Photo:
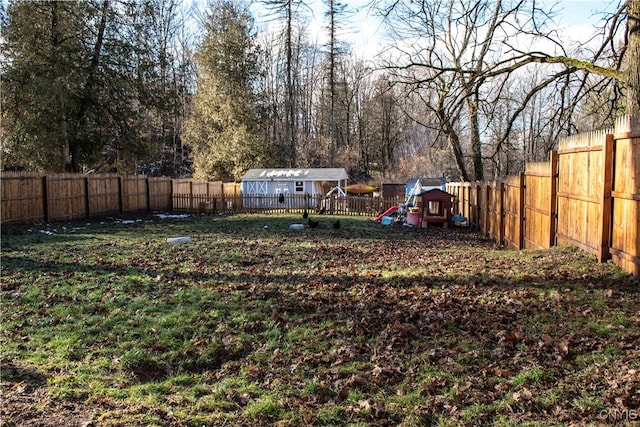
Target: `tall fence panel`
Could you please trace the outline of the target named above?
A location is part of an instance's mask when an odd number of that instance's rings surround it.
[[[610,250],[614,263],[640,277],[640,123],[628,120],[619,120],[614,136],[615,140],[614,173],[613,177],[611,246]]]
[[[472,183],[468,182],[462,182],[460,183],[447,183],[445,188],[447,192],[455,197],[453,206],[452,206],[454,213],[461,215],[469,219],[469,213],[471,204],[469,199],[470,189]]]
[[[483,189],[482,183],[478,182],[463,182],[461,183],[447,183],[446,187],[446,191],[456,197],[455,198],[454,214],[455,213],[459,214],[466,218],[469,225],[473,227],[479,227],[480,221],[480,212],[481,208],[480,204],[482,187]]]
[[[606,135],[612,132],[597,131],[577,135],[563,139],[559,144],[558,155],[557,212],[558,217],[557,226],[557,242],[559,246],[569,245],[576,246],[588,252],[598,255],[601,250],[603,228],[601,219],[606,208],[603,203],[605,167],[605,145]]]
[[[524,232],[523,234],[524,222],[524,172],[516,176],[510,176],[504,179],[502,183],[502,189],[503,223],[504,243],[509,246],[519,249],[523,249]]]
[[[193,181],[190,179],[175,179],[172,183],[172,199],[173,210],[180,212],[187,211],[194,211],[197,209],[194,205],[192,185]]]
[[[485,226],[484,230],[486,235],[496,240],[499,245],[504,244],[504,223],[502,219],[503,213],[503,199],[502,195],[503,189],[500,181],[491,181],[486,183],[485,189],[487,202],[484,209],[485,218],[484,222]]]
[[[241,194],[241,185],[238,183],[223,183],[222,189],[222,193],[225,199],[221,201],[221,209],[228,210],[238,210],[241,206],[241,198],[237,197]]]
[[[173,206],[175,210],[183,212],[196,212],[219,211],[224,210],[224,184],[220,181],[197,181],[190,179],[178,179],[173,181],[172,197],[173,199]]]
[[[116,213],[120,212],[120,184],[118,175],[92,175],[86,177],[87,183],[88,216],[98,216]]]
[[[156,177],[148,179],[149,209],[152,211],[168,211],[172,210],[172,182],[171,178],[165,177]]]
[[[48,221],[54,222],[59,221],[67,221],[85,218],[88,216],[86,197],[86,181],[84,176],[75,174],[56,174],[54,175],[48,175],[46,181],[46,199],[48,216]]]
[[[524,248],[548,249],[555,244],[555,204],[552,204],[552,183],[555,188],[555,184],[551,181],[556,179],[553,170],[553,160],[548,163],[527,163],[525,173],[524,214],[525,219],[524,236]],[[557,154],[552,153],[552,158]]]
[[[3,224],[33,223],[46,221],[45,176],[41,174],[34,174],[4,172],[0,181],[2,202],[1,211]]]
[[[120,178],[121,184],[121,196],[122,200],[121,205],[121,210],[128,213],[135,212],[139,212],[148,210],[148,189],[146,176],[124,176]]]

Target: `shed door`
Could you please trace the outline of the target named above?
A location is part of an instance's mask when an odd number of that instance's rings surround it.
[[[275,194],[289,194],[289,184],[285,183],[278,183],[276,186],[275,190]]]
[[[267,182],[265,181],[248,181],[247,184],[247,193],[250,194],[267,194]]]

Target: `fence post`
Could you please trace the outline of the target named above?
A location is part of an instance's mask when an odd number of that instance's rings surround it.
[[[123,187],[122,176],[118,176],[118,197],[119,209],[119,213],[122,214],[124,209],[124,202]]]
[[[615,143],[613,134],[606,134],[606,139],[603,148],[603,190],[601,202],[602,210],[601,222],[600,226],[601,230],[601,238],[600,247],[598,253],[598,262],[604,262],[609,258],[610,254],[609,250],[610,246],[611,232],[612,206],[613,177],[614,157]]]
[[[49,200],[49,182],[47,176],[48,175],[44,175],[42,179],[43,201],[43,206],[44,220],[45,222],[49,222],[50,201]]]
[[[557,150],[552,150],[550,154],[551,176],[550,187],[550,203],[549,212],[550,224],[548,232],[549,242],[550,247],[556,246],[557,214],[557,193],[559,176],[558,161],[558,154]]]
[[[191,212],[193,209],[193,203],[194,205],[193,198],[193,180],[192,178],[189,182],[189,196],[187,212]]]
[[[519,215],[518,213],[519,221],[519,238],[517,243],[518,245],[518,250],[524,249],[524,235],[526,223],[525,210],[525,198],[526,194],[525,187],[526,183],[525,178],[525,173],[523,170],[519,175]]]
[[[145,182],[146,190],[146,198],[147,212],[151,212],[151,196],[149,176],[146,176]]]
[[[484,223],[484,227],[483,231],[485,236],[490,236],[490,226],[489,228],[490,220],[490,195],[491,191],[489,181],[484,181],[485,189],[485,204],[484,208],[485,208],[484,216],[485,218]]]
[[[90,218],[91,217],[90,212],[90,204],[89,183],[89,178],[85,176],[84,180],[85,198],[85,202],[86,218]]]
[[[504,181],[500,181],[499,186],[499,191],[500,191],[498,216],[499,220],[498,229],[498,243],[501,247],[505,242],[504,235],[505,237],[505,211],[504,206],[505,202],[506,186]]]
[[[222,186],[221,197],[221,209],[222,211],[226,211],[227,207],[226,206],[227,203],[226,200],[225,187],[223,182]],[[217,208],[217,203],[213,206],[216,206]],[[235,184],[234,186],[234,192],[235,190]]]
[[[174,180],[175,182],[174,178],[170,179],[170,188],[169,192],[170,204],[169,209],[170,207],[170,212],[175,212],[176,210],[176,206],[177,204],[174,199]]]

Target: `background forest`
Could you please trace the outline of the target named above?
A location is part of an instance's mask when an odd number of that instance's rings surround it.
[[[640,112],[638,18],[640,0],[614,1],[594,18],[593,34],[580,44],[570,40],[558,29],[557,18],[563,3],[522,0],[469,0],[376,1],[362,6],[384,40],[375,56],[366,56],[349,44],[349,34],[357,30],[353,2],[288,0],[186,2],[175,0],[1,1],[1,158],[3,170],[140,173],[228,181],[237,180],[250,167],[345,167],[353,181],[378,183],[411,177],[445,175],[452,180],[482,180],[522,171],[525,161],[546,161],[560,138],[574,133],[611,126],[618,116]],[[324,23],[320,35],[310,24],[312,17]]]

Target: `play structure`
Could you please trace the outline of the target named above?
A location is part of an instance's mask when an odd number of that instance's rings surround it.
[[[453,203],[455,196],[445,191],[438,185],[424,188],[419,179],[413,184],[412,188],[407,190],[405,203],[398,206],[393,206],[373,219],[377,222],[381,222],[384,225],[389,225],[395,222],[404,224],[410,226],[426,228],[430,224],[440,224],[446,228],[451,224],[457,224],[466,223],[467,219],[459,215],[453,215]]]
[[[341,187],[337,186],[335,187],[334,187],[325,194],[325,199],[329,199],[333,196],[340,197],[346,197],[347,194],[345,192]]]
[[[442,224],[446,229],[451,221],[452,213],[452,203],[454,196],[446,192],[439,189],[433,189],[416,195],[419,218],[419,223],[421,227],[426,228],[429,223],[434,224]]]
[[[347,195],[343,189],[339,185],[330,189],[325,195],[320,202],[319,208],[320,212],[332,211],[334,208],[340,210],[347,210]]]
[[[375,218],[374,217],[374,221],[379,222],[385,217],[389,216],[398,211],[398,206],[392,206],[392,207],[388,209],[384,212]]]

